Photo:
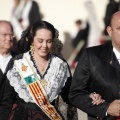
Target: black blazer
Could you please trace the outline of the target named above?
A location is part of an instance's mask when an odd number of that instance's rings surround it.
[[[13,88],[10,86],[9,82],[6,77],[6,71],[3,75],[3,73],[0,69],[0,120],[6,120],[8,116],[10,111],[15,98],[14,96],[15,96],[14,92],[15,93]],[[12,57],[13,57],[17,54],[16,53],[11,52]],[[3,92],[5,95],[4,96],[6,97],[3,97]],[[6,110],[7,108],[7,112]]]
[[[42,19],[42,16],[40,12],[38,4],[34,1],[32,1],[32,6],[29,13],[29,17],[30,27],[32,25],[37,21]]]
[[[106,44],[89,48],[86,49],[83,53],[79,61],[73,76],[73,78],[70,90],[69,96],[70,100],[73,105],[87,113],[88,113],[89,119],[90,120],[95,120],[100,118],[104,118],[101,120],[114,120],[114,117],[107,115],[109,116],[106,116],[106,112],[110,103],[116,99],[120,99],[120,66],[113,51],[113,48],[111,42]],[[91,92],[95,92],[100,94],[105,101],[106,102],[99,104],[101,105],[93,105],[92,103],[92,99],[88,97]]]

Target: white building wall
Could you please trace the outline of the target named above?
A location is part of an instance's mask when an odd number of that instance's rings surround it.
[[[42,19],[52,23],[58,29],[60,33],[60,38],[64,43],[64,32],[69,32],[72,36],[76,32],[75,21],[75,20],[81,18],[79,19],[86,20],[87,18],[87,12],[84,3],[88,0],[36,0],[40,6],[41,11],[44,15],[44,19]],[[13,8],[14,0],[0,0],[1,4],[0,5],[0,19],[3,19],[10,20],[11,16],[12,8]],[[95,5],[95,9],[98,19],[101,30],[103,29],[104,25],[102,20],[104,16],[106,7],[106,5],[108,2],[108,0],[91,0],[94,4]]]

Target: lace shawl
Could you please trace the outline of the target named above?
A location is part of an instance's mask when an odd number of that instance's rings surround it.
[[[45,76],[44,74],[44,78],[48,83],[48,85],[44,88],[49,101],[50,102],[51,102],[55,99],[56,99],[58,95],[61,92],[62,86],[63,88],[67,79],[70,75],[68,68],[67,63],[65,62],[61,59],[53,55],[51,55],[51,60],[49,68],[47,70]],[[10,69],[7,73],[7,77],[10,82],[10,85],[14,87],[15,91],[18,93],[19,97],[23,99],[26,102],[30,102],[35,103],[32,98],[29,92],[22,79],[21,78],[21,77],[18,71],[16,66],[14,64],[12,68],[13,69]],[[24,52],[24,56],[28,59],[31,61],[29,61],[32,67],[32,68],[37,75],[38,79],[41,80],[41,77],[39,73],[38,75],[37,69],[34,65],[33,60],[31,60],[29,52],[25,53]],[[20,61],[23,59],[15,59]]]

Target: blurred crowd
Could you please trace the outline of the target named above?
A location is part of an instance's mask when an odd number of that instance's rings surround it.
[[[86,21],[82,21],[81,19],[76,20],[75,23],[76,27],[78,28],[78,32],[77,32],[75,37],[71,39],[72,43],[73,51],[71,53],[68,59],[68,62],[71,67],[71,68],[75,68],[79,59],[81,55],[81,54],[86,47],[90,47],[106,43],[106,42],[110,41],[110,36],[109,38],[108,34],[106,30],[106,28],[110,23],[110,19],[113,13],[117,12],[119,9],[119,2],[114,0],[109,0],[108,5],[107,3],[106,9],[103,20],[104,26],[104,28],[102,32],[101,32],[97,18],[97,16],[95,12],[95,7],[92,1],[87,1],[85,4],[86,8],[88,12],[88,17]]]

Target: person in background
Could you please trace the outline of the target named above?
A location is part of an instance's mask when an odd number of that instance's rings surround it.
[[[79,59],[81,55],[81,54],[86,47],[87,43],[87,41],[89,30],[89,26],[88,22],[82,22],[82,20],[76,20],[75,22],[76,28],[77,26],[78,31],[76,35],[73,40],[72,44],[74,49],[73,52],[74,50],[77,51],[75,50],[77,46],[79,46],[80,43],[81,45],[81,42],[84,42],[83,46],[81,48],[79,47],[79,50],[75,57],[75,58],[72,63],[71,66],[73,68],[75,68]],[[75,52],[74,53],[75,55]]]
[[[110,20],[110,23],[106,30],[111,38],[111,41],[103,45],[95,46],[90,48],[86,48],[78,62],[76,69],[74,73],[69,95],[70,101],[74,106],[82,110],[88,114],[88,119],[91,120],[96,120],[100,119],[105,120],[116,120],[120,119],[120,92],[120,38],[120,11],[117,11],[117,12],[113,14]],[[92,99],[90,99],[89,95],[91,92],[95,92],[101,95],[105,102],[98,105],[95,105],[91,104]]]
[[[20,39],[22,32],[22,31],[26,29],[34,23],[39,20],[42,20],[43,16],[41,12],[40,13],[40,8],[37,2],[33,0],[14,0],[14,4],[15,2],[11,18],[11,22],[13,26],[16,38],[18,40]]]
[[[89,25],[89,32],[87,38],[87,43],[86,47],[90,47],[98,45],[100,45],[100,42],[101,32],[97,16],[95,5],[93,1],[91,0],[87,0],[85,3],[85,7],[88,13],[87,21]]]
[[[10,22],[5,20],[0,20],[0,120],[4,120],[7,118],[5,117],[9,115],[10,110],[12,107],[13,100],[14,100],[12,96],[13,96],[13,87],[12,89],[8,87],[8,81],[6,81],[6,68],[9,61],[12,57],[16,55],[15,50],[13,53],[12,49],[14,44],[13,43],[14,36],[13,29],[13,28]],[[4,89],[5,83],[6,85],[5,89],[7,89],[7,91],[6,93]],[[3,92],[5,92],[5,97],[3,96]],[[4,117],[2,116],[4,113]],[[7,111],[5,110],[8,109]]]

